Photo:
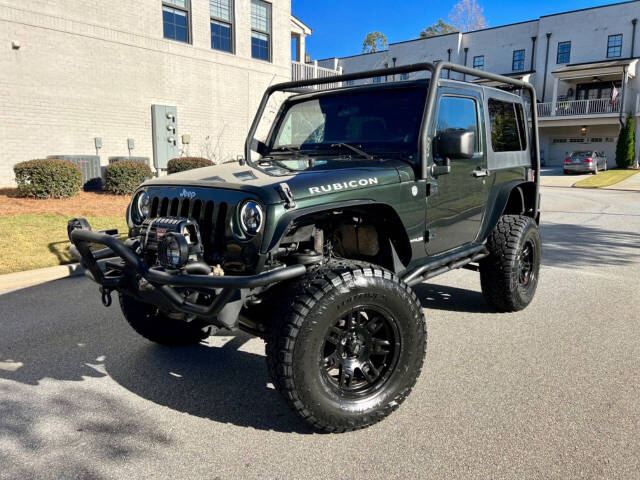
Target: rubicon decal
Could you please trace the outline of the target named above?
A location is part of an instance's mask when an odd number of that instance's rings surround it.
[[[370,177],[361,179],[335,183],[313,187],[309,187],[309,194],[315,194],[328,193],[333,191],[337,191],[369,186],[378,184],[378,177]]]

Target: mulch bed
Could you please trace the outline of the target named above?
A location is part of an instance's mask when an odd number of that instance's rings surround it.
[[[0,188],[0,216],[31,214],[42,214],[46,213],[75,216],[120,216],[124,218],[127,206],[130,201],[130,196],[126,195],[120,196],[108,194],[101,192],[81,192],[74,197],[62,199],[40,199],[20,198],[17,194],[17,188]]]

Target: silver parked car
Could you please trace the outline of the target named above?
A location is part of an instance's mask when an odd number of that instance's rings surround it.
[[[571,172],[592,173],[596,174],[600,171],[607,171],[607,159],[603,152],[590,151],[577,151],[573,152],[565,159],[564,164],[563,173],[566,174]]]

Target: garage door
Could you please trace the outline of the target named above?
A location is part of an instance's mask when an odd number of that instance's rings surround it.
[[[584,150],[593,150],[603,152],[607,158],[607,163],[609,167],[615,167],[615,150],[617,138],[613,137],[597,137],[596,136],[583,138],[577,137],[558,137],[551,140],[548,153],[545,159],[548,166],[562,166],[566,157],[573,151]]]

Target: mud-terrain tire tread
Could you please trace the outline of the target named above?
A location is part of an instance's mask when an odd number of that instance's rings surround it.
[[[511,289],[511,278],[519,252],[520,239],[532,225],[537,229],[537,225],[531,217],[520,215],[503,215],[487,239],[487,247],[489,255],[480,261],[480,275],[482,292],[488,304],[499,312],[513,312],[523,310],[530,302],[523,303],[522,299]],[[540,254],[536,259],[540,262]],[[539,233],[537,242],[540,242]]]
[[[427,343],[427,329],[421,305],[413,290],[392,273],[380,267],[362,262],[340,259],[333,259],[323,265],[312,267],[302,279],[288,284],[284,291],[288,291],[288,298],[282,301],[282,306],[273,318],[266,345],[267,366],[275,388],[280,392],[289,406],[300,416],[315,429],[331,433],[339,433],[366,428],[384,419],[400,406],[412,390],[423,366]],[[381,277],[393,281],[416,307],[413,320],[422,324],[424,342],[422,347],[420,363],[412,383],[406,388],[400,391],[382,407],[361,418],[360,422],[340,425],[328,424],[315,417],[300,400],[295,388],[292,359],[296,338],[307,315],[329,290],[336,288],[348,288],[350,280],[359,275]]]
[[[158,311],[153,313],[154,307],[138,301],[127,295],[120,293],[119,300],[124,317],[131,327],[140,335],[150,341],[166,346],[185,346],[197,344],[209,336],[211,330],[198,328],[184,321],[170,318]]]

